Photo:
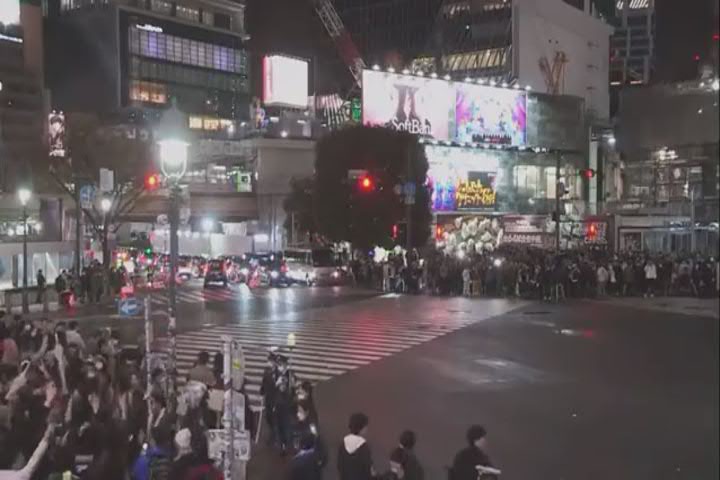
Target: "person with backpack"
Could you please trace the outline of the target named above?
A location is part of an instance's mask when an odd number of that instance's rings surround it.
[[[170,429],[164,427],[156,428],[152,428],[151,437],[151,445],[147,446],[136,460],[132,468],[131,475],[131,480],[170,480],[169,476],[172,465],[172,447],[173,437]]]
[[[361,413],[356,413],[350,416],[349,425],[349,434],[344,437],[343,441],[339,447],[337,464],[339,473],[339,480],[373,480],[375,475],[370,448],[367,443],[366,438],[369,420],[365,414]]]

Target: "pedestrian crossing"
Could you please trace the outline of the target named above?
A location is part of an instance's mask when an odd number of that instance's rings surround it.
[[[187,289],[178,289],[176,293],[177,303],[183,303],[216,302],[226,302],[252,295],[247,287],[241,286],[241,288]],[[165,290],[161,292],[153,292],[151,296],[151,302],[155,305],[167,305],[169,301],[169,292]]]
[[[268,348],[275,346],[285,346],[289,333],[295,333],[296,345],[289,354],[292,368],[300,380],[308,380],[314,383],[322,382],[460,329],[477,320],[468,315],[446,314],[440,318],[427,311],[425,319],[412,314],[405,316],[345,307],[340,309],[326,309],[315,311],[312,318],[305,318],[300,321],[292,314],[271,320],[248,319],[236,324],[210,327],[177,335],[177,363],[179,380],[184,381],[189,370],[193,365],[200,351],[208,351],[211,355],[222,350],[222,337],[226,335],[235,339],[243,346],[245,358],[245,374],[248,384],[248,393],[253,403],[260,403],[259,390],[263,371],[267,364]]]

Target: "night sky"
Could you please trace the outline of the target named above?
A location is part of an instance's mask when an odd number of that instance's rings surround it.
[[[338,55],[322,24],[315,14],[311,0],[248,0],[247,20],[252,38],[251,47],[256,53],[281,52],[317,60],[319,73],[316,85],[319,92],[329,92],[341,90],[349,85],[351,78]],[[699,66],[693,57],[697,54],[703,59],[708,57],[713,35],[718,29],[714,8],[719,0],[656,0],[657,10],[656,69],[654,81],[661,82],[695,79]],[[259,82],[259,68],[255,68],[256,78]]]

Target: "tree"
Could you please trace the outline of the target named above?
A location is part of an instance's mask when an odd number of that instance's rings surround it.
[[[50,173],[56,184],[77,202],[79,189],[86,185],[94,186],[98,192],[100,168],[105,168],[113,171],[114,179],[112,191],[97,194],[96,200],[89,205],[81,205],[83,220],[92,230],[101,243],[103,254],[103,267],[108,268],[110,260],[109,238],[116,233],[122,224],[122,220],[134,207],[136,202],[144,192],[143,180],[151,162],[153,150],[151,136],[139,125],[103,121],[93,114],[70,114],[67,121],[70,126],[67,139],[68,155],[63,159],[57,160],[51,164]],[[102,211],[101,204],[103,198],[110,204],[107,212]]]
[[[426,185],[428,165],[424,150],[413,135],[382,128],[370,128],[361,126],[339,130],[322,139],[317,146],[316,175],[313,203],[314,218],[318,232],[333,241],[349,241],[359,248],[369,248],[376,245],[393,245],[393,225],[401,224],[405,220],[406,208],[402,196],[396,193],[397,186],[406,182],[409,162],[411,169],[410,181],[416,185],[415,203],[412,208],[412,242],[414,247],[424,246],[430,235],[430,195]],[[347,178],[350,170],[366,170],[369,183],[363,187],[357,180]]]

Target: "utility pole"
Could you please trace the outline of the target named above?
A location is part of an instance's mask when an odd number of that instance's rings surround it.
[[[176,316],[177,288],[176,283],[179,246],[178,242],[179,218],[179,200],[180,188],[177,182],[173,181],[170,187],[170,256],[169,289],[168,316],[168,340],[169,344],[168,365],[168,370],[169,390],[171,398],[175,399],[177,382],[176,333]]]
[[[555,203],[556,225],[556,250],[559,254],[560,250],[561,232],[561,194],[562,196],[561,188],[560,181],[561,177],[560,173],[561,163],[561,159],[562,157],[560,153],[556,153],[556,190]]]

